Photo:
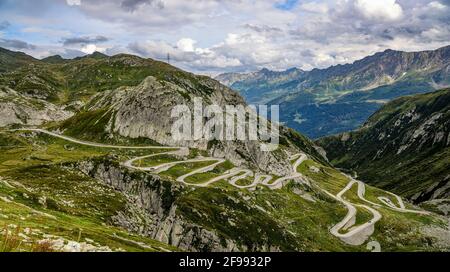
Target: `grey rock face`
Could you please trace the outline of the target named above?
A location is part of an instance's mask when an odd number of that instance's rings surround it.
[[[43,124],[44,122],[53,121],[60,121],[71,117],[73,113],[65,110],[51,103],[42,100],[34,99],[23,96],[8,88],[0,89],[0,127],[3,127],[14,124],[26,125],[30,125],[34,126]]]
[[[238,248],[233,240],[221,238],[214,232],[206,229],[199,225],[185,220],[182,216],[177,213],[177,206],[175,201],[180,194],[186,189],[180,184],[175,184],[163,180],[158,176],[141,173],[142,175],[131,173],[126,170],[114,165],[108,165],[104,163],[85,162],[76,167],[88,175],[100,180],[128,196],[128,204],[126,210],[116,215],[112,220],[114,224],[122,227],[130,231],[144,235],[187,251],[232,251],[245,250],[245,248]]]
[[[179,87],[183,86],[189,86],[190,82],[179,85],[157,79],[153,77],[147,77],[138,87],[121,88],[99,94],[87,105],[87,110],[109,109],[113,114],[106,129],[109,133],[131,138],[149,138],[163,145],[170,146],[182,146],[204,150],[208,150],[212,156],[228,159],[237,166],[250,165],[278,175],[290,174],[290,164],[284,153],[280,152],[276,155],[272,152],[265,152],[260,149],[260,141],[219,141],[209,142],[203,139],[194,141],[180,141],[173,138],[171,132],[173,123],[175,119],[171,117],[171,111],[177,105],[187,105],[193,113],[194,97],[201,97],[204,105],[217,105],[224,109],[226,105],[246,105],[242,98],[234,92],[213,80],[206,80],[203,84],[208,85],[211,90],[208,94],[189,91],[195,87]]]

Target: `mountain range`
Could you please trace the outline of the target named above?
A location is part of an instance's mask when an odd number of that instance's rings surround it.
[[[338,169],[333,155],[341,152],[327,143],[314,142],[291,128],[281,126],[278,132],[281,141],[274,151],[261,151],[262,140],[209,140],[183,141],[172,138],[171,108],[181,104],[193,110],[193,98],[202,98],[205,105],[246,105],[244,98],[231,89],[210,78],[189,73],[166,63],[127,54],[109,56],[98,53],[70,60],[54,56],[39,61],[22,53],[1,49],[0,54],[1,64],[0,83],[0,217],[0,251],[370,251],[372,242],[379,243],[383,251],[437,251],[450,249],[448,218],[433,205],[419,206],[400,189],[390,187],[395,193],[366,184],[349,173],[360,169]],[[293,68],[288,74],[296,77],[307,73]],[[440,127],[435,130],[440,139],[436,146],[442,146],[443,138]],[[280,74],[264,70],[267,76],[277,80]],[[438,113],[442,108],[436,105],[428,110]]]
[[[216,79],[236,90],[251,104],[279,104],[281,109],[280,118],[286,125],[299,131],[312,138],[317,138],[355,129],[365,122],[367,118],[387,102],[395,98],[406,95],[428,92],[449,86],[450,82],[450,45],[432,51],[412,52],[407,52],[388,50],[380,52],[349,64],[333,66],[326,69],[314,69],[310,71],[303,71],[295,68],[279,72],[270,71],[266,69],[257,72],[246,74],[221,74]]]

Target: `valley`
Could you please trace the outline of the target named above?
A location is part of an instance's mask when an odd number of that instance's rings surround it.
[[[368,118],[385,104],[398,97],[429,92],[444,88],[450,84],[449,72],[450,58],[450,45],[434,50],[410,52],[387,50],[372,55],[348,64],[332,66],[324,69],[314,69],[309,71],[293,68],[283,71],[272,71],[265,69],[256,72],[240,74],[232,73],[218,75],[216,79],[237,91],[244,97],[249,104],[268,104],[279,105],[283,110],[280,117],[284,124],[314,139],[354,130],[363,124]]]
[[[335,173],[341,181],[326,178],[328,184],[322,184],[315,181],[312,177],[323,171],[328,175],[324,167],[304,154],[294,154],[289,157],[292,163],[292,174],[286,177],[273,177],[269,175],[253,174],[252,170],[246,169],[232,168],[211,179],[206,179],[198,183],[189,183],[183,180],[188,176],[211,171],[220,163],[224,163],[222,159],[205,157],[196,159],[186,159],[178,160],[174,157],[171,161],[149,167],[140,167],[134,166],[137,161],[154,157],[164,154],[187,156],[190,152],[184,148],[153,146],[118,146],[95,143],[79,140],[40,129],[23,129],[25,130],[6,131],[1,134],[24,135],[47,139],[53,143],[52,137],[66,149],[68,159],[73,156],[69,153],[84,147],[97,149],[100,153],[113,151],[127,154],[119,164],[134,171],[153,173],[169,179],[188,187],[200,188],[229,187],[233,191],[248,191],[247,195],[252,195],[256,191],[262,190],[266,193],[275,190],[282,190],[284,195],[293,189],[298,194],[305,190],[299,197],[316,204],[320,195],[328,201],[335,200],[347,208],[347,214],[343,213],[341,221],[335,222],[331,229],[323,231],[330,233],[324,235],[334,236],[346,244],[355,246],[362,245],[378,231],[378,222],[383,219],[384,214],[396,214],[405,223],[409,221],[410,214],[417,214],[417,220],[422,221],[421,217],[428,217],[437,223],[441,220],[431,213],[413,209],[407,209],[401,198],[391,193],[383,193],[378,190],[377,199],[372,195],[375,188],[368,187],[363,183],[343,174]],[[181,164],[194,164],[183,176],[169,170]],[[244,178],[254,178],[251,184],[244,186],[239,186],[235,183]],[[207,162],[218,161],[205,167],[199,166],[195,167],[195,163]],[[151,247],[142,242],[136,242],[138,248],[146,249]],[[17,182],[6,183],[10,189],[16,189]],[[6,195],[4,202],[18,205]],[[135,152],[143,154],[133,158],[128,157]],[[353,187],[358,187],[357,192],[350,193]],[[372,216],[364,216],[368,211]],[[151,155],[142,155],[149,151]],[[312,191],[315,197],[306,191]],[[50,215],[55,220],[58,216]],[[311,213],[311,219],[316,217]],[[407,215],[404,219],[402,214]],[[365,199],[369,196],[371,200]],[[376,236],[382,234],[377,232]],[[298,224],[303,224],[301,220]],[[102,250],[101,246],[98,250]]]
[[[57,58],[12,63],[0,78],[0,224],[3,228],[0,237],[0,251],[186,251],[190,252],[319,251],[370,251],[373,243],[379,244],[382,251],[447,251],[450,245],[445,238],[449,235],[448,218],[427,206],[418,206],[405,199],[403,193],[391,192],[368,185],[364,176],[352,177],[334,166],[335,160],[325,143],[314,142],[292,129],[280,125],[278,148],[272,151],[261,151],[262,140],[209,140],[187,141],[172,137],[171,109],[177,105],[185,105],[192,111],[195,98],[201,97],[206,105],[231,106],[247,104],[240,95],[213,79],[192,74],[162,62],[124,54],[111,56],[95,53],[84,57],[68,60]]]
[[[331,163],[338,167],[344,168],[351,172],[356,171],[358,175],[369,183],[402,195],[416,203],[420,203],[440,199],[447,199],[449,195],[448,184],[450,164],[449,153],[449,121],[450,89],[444,89],[438,91],[425,94],[402,97],[387,104],[368,119],[366,123],[357,130],[333,136],[321,138],[317,141],[326,151]]]

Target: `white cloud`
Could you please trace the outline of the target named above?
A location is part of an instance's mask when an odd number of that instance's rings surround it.
[[[403,13],[402,7],[394,0],[356,0],[354,3],[356,9],[362,13],[365,17],[369,19],[384,20],[396,20],[402,17]]]
[[[437,26],[426,30],[421,33],[421,36],[429,40],[430,41],[446,41],[450,35],[450,29],[438,26]]]
[[[198,43],[194,40],[189,38],[182,38],[177,42],[177,46],[181,51],[186,52],[194,52],[195,50],[195,44]]]
[[[242,65],[241,61],[237,58],[229,57],[219,53],[214,47],[210,48],[201,48],[199,47],[195,48],[195,40],[188,38],[183,38],[173,45],[163,41],[152,41],[131,43],[127,48],[133,53],[148,57],[163,60],[165,60],[169,53],[173,64],[182,67],[186,69],[198,71],[217,70],[227,69],[233,67],[237,67]]]
[[[70,6],[77,6],[81,5],[81,0],[66,0],[66,3]]]
[[[433,1],[428,4],[428,8],[429,7],[433,9],[440,10],[440,11],[448,9],[447,8],[447,6],[437,1]]]
[[[301,4],[300,9],[304,11],[315,13],[317,13],[326,14],[329,10],[329,9],[328,5],[324,3],[312,2],[309,2]]]
[[[81,48],[81,51],[86,54],[91,54],[97,51],[98,52],[105,52],[106,50],[106,48],[100,47],[94,44],[87,44]]]
[[[195,72],[248,71],[265,67],[276,70],[290,68],[294,66],[305,69],[320,68],[353,61],[373,53],[390,48],[398,50],[414,50],[431,49],[450,44],[450,25],[449,0],[304,0],[290,10],[280,10],[274,7],[275,0],[113,0],[106,1],[100,0],[38,0],[34,1],[14,0],[17,8],[0,10],[0,16],[20,30],[15,33],[5,30],[4,36],[11,39],[26,40],[37,47],[27,51],[39,56],[56,52],[70,56],[102,50],[110,55],[125,52],[163,60],[170,54],[173,65]],[[78,38],[78,43],[62,43],[67,37]],[[95,38],[100,36],[107,37],[103,42]]]

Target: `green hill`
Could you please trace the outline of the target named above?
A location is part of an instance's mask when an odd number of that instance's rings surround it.
[[[38,60],[32,57],[21,52],[16,52],[5,49],[0,47],[0,74],[6,72],[14,70],[21,67],[26,66],[29,64],[38,62]]]

